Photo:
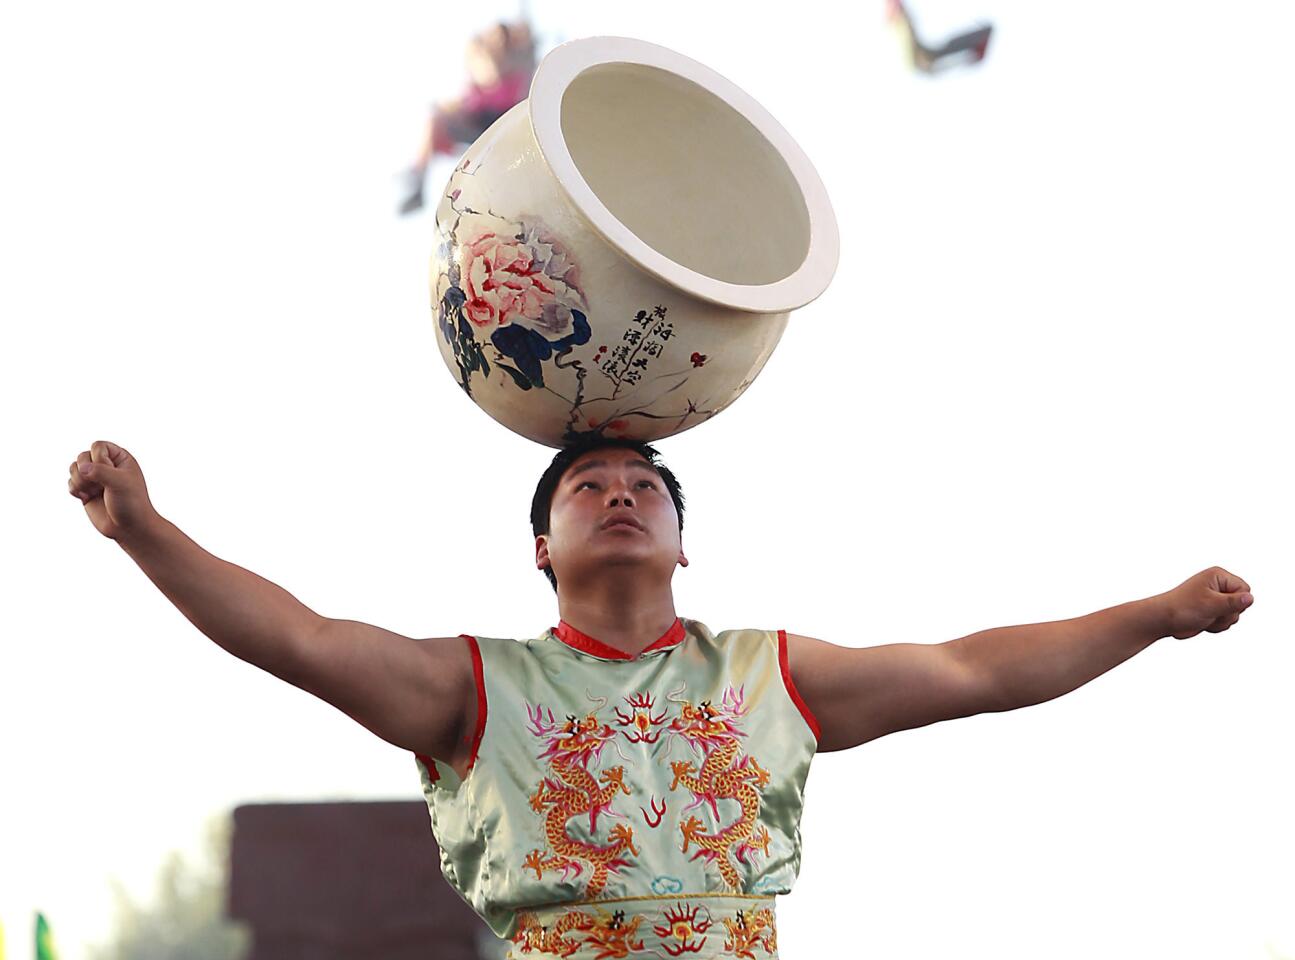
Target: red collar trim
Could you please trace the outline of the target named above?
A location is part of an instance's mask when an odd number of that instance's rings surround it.
[[[555,637],[573,649],[606,659],[626,661],[636,659],[636,657],[608,645],[579,631],[564,621],[560,621],[558,626],[552,630]],[[677,619],[667,632],[640,652],[640,657],[643,653],[676,645],[684,639],[685,630],[681,619]]]

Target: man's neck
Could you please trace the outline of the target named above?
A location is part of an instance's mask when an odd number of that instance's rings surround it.
[[[671,591],[667,585],[665,591],[656,591],[646,596],[636,596],[633,589],[592,591],[570,596],[560,589],[558,599],[560,618],[580,632],[628,655],[635,656],[668,632],[677,618]]]

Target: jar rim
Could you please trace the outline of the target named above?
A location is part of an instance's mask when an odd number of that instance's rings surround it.
[[[731,308],[760,313],[783,313],[802,307],[825,292],[839,261],[839,232],[826,190],[813,165],[788,132],[755,100],[724,77],[700,63],[659,45],[624,37],[593,37],[570,41],[555,48],[539,63],[529,93],[528,114],[538,149],[562,191],[598,234],[649,274],[700,299]],[[742,116],[776,150],[797,184],[809,218],[809,243],[804,259],[790,275],[771,283],[748,285],[728,282],[698,272],[662,254],[640,238],[608,209],[584,178],[573,159],[562,132],[562,102],[568,86],[586,70],[607,64],[635,64],[661,69],[696,84]]]

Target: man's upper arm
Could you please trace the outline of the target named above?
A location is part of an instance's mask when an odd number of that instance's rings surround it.
[[[818,752],[846,749],[891,733],[994,709],[994,693],[987,679],[960,656],[957,640],[939,644],[902,643],[861,648],[848,648],[807,637],[788,634],[788,661],[795,685],[822,726]]]
[[[464,739],[462,733],[475,723],[476,696],[471,651],[463,637],[414,639],[358,621],[321,618],[314,631],[303,637],[289,681],[337,707],[377,735],[399,747],[440,759],[458,767]]]

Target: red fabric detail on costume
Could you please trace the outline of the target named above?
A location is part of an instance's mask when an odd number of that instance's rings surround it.
[[[564,621],[560,621],[558,626],[551,631],[561,641],[574,649],[607,659],[622,660],[634,660],[634,656],[610,646],[579,631]],[[641,653],[672,646],[684,640],[685,632],[681,619],[677,619],[666,633],[644,649]]]
[[[433,759],[427,755],[416,753],[415,755],[418,760],[424,764],[428,771],[431,783],[440,780],[440,775]]]
[[[785,686],[793,701],[800,711],[814,735],[816,742],[821,739],[821,731],[817,720],[808,706],[800,695],[796,688],[789,668],[787,635],[785,630],[778,630],[778,654],[780,669]]]
[[[477,718],[471,753],[465,770],[470,771],[475,763],[486,724],[487,710],[487,700],[483,676],[483,664],[477,640],[474,636],[463,634],[461,637],[468,641],[473,661],[473,668],[474,678],[477,694]]]

